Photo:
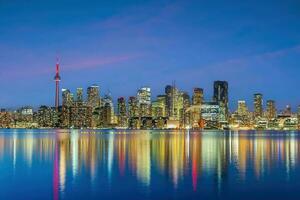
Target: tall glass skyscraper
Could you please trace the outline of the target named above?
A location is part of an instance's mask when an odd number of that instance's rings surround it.
[[[220,121],[229,119],[228,118],[228,82],[226,81],[215,81],[214,84],[213,101],[218,103],[220,107],[221,113],[221,115],[223,114],[225,116],[222,116],[221,117]]]
[[[92,107],[93,108],[99,107],[100,105],[99,86],[97,85],[93,85],[89,87],[88,86],[87,93],[87,99],[88,105]]]
[[[255,118],[260,117],[264,116],[263,115],[263,95],[261,93],[257,93],[255,94],[254,95],[254,116]]]

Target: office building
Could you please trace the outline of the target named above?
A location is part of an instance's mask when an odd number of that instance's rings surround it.
[[[87,101],[88,105],[92,107],[94,110],[97,107],[99,107],[101,102],[100,99],[100,95],[99,86],[97,85],[93,85],[89,87],[88,86],[87,93]]]
[[[220,113],[221,117],[218,119],[221,121],[227,121],[228,119],[229,110],[228,105],[228,83],[225,81],[215,81],[214,83],[213,100],[213,101],[218,103],[220,107]]]
[[[266,112],[266,116],[268,120],[270,120],[275,119],[277,115],[276,110],[275,101],[273,100],[267,100],[266,104],[267,104]]]
[[[119,99],[118,97],[118,105],[117,109],[118,119],[118,126],[121,127],[126,128],[127,126],[127,115],[126,106],[126,102],[124,97],[120,97]]]
[[[83,88],[77,88],[76,93],[76,101],[79,103],[83,103],[84,99],[83,101]]]
[[[201,105],[203,101],[203,89],[201,88],[194,88],[193,92],[192,103],[194,105]]]
[[[257,94],[254,94],[254,118],[258,118],[261,117],[259,118],[263,117],[263,95],[259,93],[255,93]]]

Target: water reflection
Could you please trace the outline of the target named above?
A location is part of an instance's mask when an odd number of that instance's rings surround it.
[[[65,191],[72,187],[83,177],[88,177],[91,185],[101,181],[108,187],[127,177],[131,177],[142,187],[146,188],[155,187],[157,177],[161,177],[176,190],[185,185],[195,192],[199,189],[202,179],[209,180],[216,190],[221,190],[222,186],[230,178],[239,183],[245,182],[250,177],[254,177],[257,181],[270,174],[273,168],[281,169],[280,173],[284,173],[288,180],[291,172],[297,167],[299,162],[299,145],[300,139],[296,133],[239,132],[230,132],[226,133],[220,132],[168,132],[148,131],[116,132],[108,131],[104,132],[82,131],[75,130],[39,131],[16,130],[0,133],[0,164],[7,161],[7,156],[10,161],[12,167],[15,171],[18,162],[27,163],[21,167],[30,169],[37,163],[41,162],[51,164],[52,176],[52,195],[55,200],[65,197]]]

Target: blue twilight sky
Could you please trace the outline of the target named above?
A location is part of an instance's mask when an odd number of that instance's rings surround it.
[[[61,58],[61,87],[68,88],[75,92],[76,86],[85,88],[94,83],[100,85],[102,95],[110,91],[113,97],[135,95],[138,87],[147,85],[152,88],[153,96],[164,92],[165,85],[175,80],[178,87],[191,93],[193,87],[203,87],[206,101],[211,99],[214,80],[227,80],[229,84],[230,108],[235,109],[237,99],[245,99],[249,107],[252,108],[252,97],[255,92],[264,93],[264,99],[274,99],[280,107],[290,103],[294,108],[300,103],[299,77],[300,71],[300,0],[249,0],[237,1],[167,0],[163,1],[131,0],[66,1],[60,0],[0,0],[0,86],[1,90],[0,107],[14,107],[24,105],[54,104],[54,93],[55,87],[53,79],[55,71],[56,54]]]

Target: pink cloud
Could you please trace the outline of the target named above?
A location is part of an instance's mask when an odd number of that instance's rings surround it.
[[[91,58],[77,61],[73,63],[70,63],[66,62],[63,67],[62,70],[65,71],[77,70],[89,68],[97,68],[101,66],[109,65],[119,63],[124,62],[134,59],[141,56],[137,54],[136,55],[132,54],[134,55],[123,55],[110,57],[98,58]]]
[[[85,69],[89,68],[89,69],[102,67],[109,66],[114,64],[121,63],[137,58],[141,56],[140,54],[125,54],[127,55],[122,55],[107,57],[96,57],[81,59],[73,59],[72,62],[66,61],[61,62],[61,71],[73,71]],[[52,74],[54,75],[55,69],[55,63],[53,63],[53,66],[41,64],[33,63],[27,63],[20,67],[8,67],[0,72],[0,76],[4,79],[21,78],[19,77],[27,78],[31,78],[39,75]]]

